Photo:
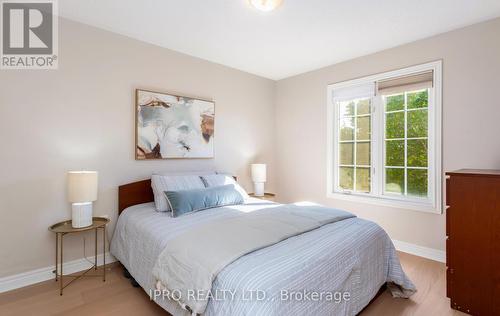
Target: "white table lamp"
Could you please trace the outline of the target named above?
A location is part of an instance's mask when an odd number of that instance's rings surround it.
[[[266,168],[266,164],[252,164],[251,167],[251,171],[252,179],[254,183],[254,195],[257,196],[264,196],[264,184],[266,181],[266,175],[267,171]]]
[[[68,201],[72,203],[72,227],[77,228],[86,227],[92,225],[92,219],[93,215],[92,206],[92,202],[97,200],[98,184],[98,173],[95,171],[70,171],[68,174]]]

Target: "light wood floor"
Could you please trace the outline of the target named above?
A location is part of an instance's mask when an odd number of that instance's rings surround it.
[[[468,315],[461,312],[456,311],[450,308],[450,301],[446,296],[446,271],[445,264],[404,253],[398,252],[404,271],[417,287],[417,292],[409,299],[397,299],[393,298],[387,289],[360,314],[364,316],[381,315],[423,315],[427,316]]]
[[[83,278],[66,288],[62,297],[58,294],[58,284],[54,281],[48,281],[13,291],[0,294],[0,315],[129,315],[169,315],[154,303],[150,301],[146,293],[141,288],[133,288],[127,279],[122,276],[122,268],[115,263],[107,267],[108,271],[106,283],[98,278]],[[401,261],[405,271],[418,288],[418,292],[410,299],[394,299],[386,290],[360,314],[364,316],[375,315],[466,315],[449,308],[449,300],[445,294],[445,265],[441,263],[403,253],[399,253]]]

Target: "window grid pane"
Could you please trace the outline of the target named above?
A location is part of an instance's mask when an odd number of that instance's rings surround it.
[[[427,138],[428,134],[428,109],[417,109],[415,110],[408,110],[408,138]]]
[[[427,121],[428,115],[428,94],[429,90],[421,90],[417,91],[408,91],[402,94],[384,97],[385,102],[384,151],[385,170],[384,193],[399,194],[406,196],[424,197],[428,197],[428,125]],[[404,102],[395,107],[396,99]],[[404,147],[404,153],[401,152]]]
[[[356,162],[355,162],[357,166],[368,166],[372,163],[370,163],[371,159],[371,148],[370,143],[371,142],[368,141],[364,142],[360,142],[356,143]]]
[[[354,174],[354,168],[352,167],[340,167],[339,170],[339,187],[346,190],[353,190]]]
[[[340,148],[339,161],[341,165],[353,165],[354,163],[354,142],[350,142],[348,143],[341,143],[339,147]]]
[[[340,120],[340,141],[352,141],[354,138],[354,119],[349,117],[345,117]]]
[[[407,97],[407,101],[406,104],[407,109],[412,109],[427,108],[428,106],[428,92],[425,88],[424,90],[420,90],[408,92],[406,93]]]
[[[370,181],[371,183],[370,176],[370,168],[362,168],[358,167],[356,167],[356,191],[359,192],[369,193],[370,191]]]
[[[385,168],[386,185],[385,189],[386,193],[396,194],[403,195],[404,193],[404,168]]]
[[[427,194],[428,189],[428,185],[427,181],[428,173],[427,169],[420,169],[408,168],[407,171],[409,178],[407,186],[407,190],[411,196],[426,197],[428,193]]]

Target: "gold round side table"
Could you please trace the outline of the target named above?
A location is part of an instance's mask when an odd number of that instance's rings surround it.
[[[60,295],[63,295],[63,289],[65,288],[74,281],[84,276],[91,277],[102,277],[103,282],[105,282],[105,256],[106,234],[106,225],[111,221],[107,218],[101,217],[93,217],[92,225],[80,228],[73,228],[71,220],[60,222],[49,227],[49,231],[50,231],[56,234],[56,256],[55,275],[56,275],[55,282],[60,281]],[[95,229],[95,260],[93,266],[88,269],[84,272],[78,275],[63,275],[63,239],[66,234],[78,233],[83,232],[90,231]],[[103,233],[103,270],[102,275],[87,275],[88,272],[92,270],[97,270],[97,238],[99,229],[102,229]],[[63,277],[69,277],[74,278],[65,285],[63,281]]]

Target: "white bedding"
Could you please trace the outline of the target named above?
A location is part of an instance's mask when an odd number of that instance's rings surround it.
[[[213,284],[212,291],[220,293],[229,290],[234,291],[235,296],[210,300],[204,315],[355,315],[374,297],[381,285],[387,282],[393,282],[411,291],[415,288],[403,272],[391,241],[385,232],[377,224],[356,217],[324,226],[313,231],[296,236],[266,248],[247,254],[225,267],[218,275]],[[159,255],[169,241],[184,231],[201,224],[234,217],[240,212],[249,212],[267,207],[273,207],[277,204],[256,199],[251,199],[244,205],[216,208],[172,219],[169,213],[155,212],[153,203],[143,204],[126,209],[119,218],[111,244],[111,252],[129,271],[148,294],[155,289],[155,280],[152,274],[153,267]],[[337,303],[331,300],[309,301],[304,298],[300,300],[283,300],[283,293],[291,294],[292,292],[349,293],[350,298]],[[155,301],[173,315],[184,315],[188,313],[180,308],[176,301],[159,298]],[[265,300],[252,299],[248,296],[253,292],[265,293]]]

